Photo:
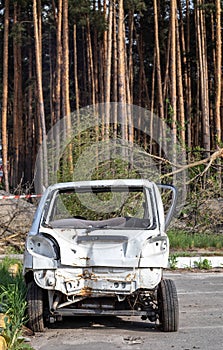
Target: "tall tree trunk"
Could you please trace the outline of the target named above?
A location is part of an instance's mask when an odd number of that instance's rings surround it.
[[[96,104],[99,103],[100,99],[99,92],[99,47],[98,32],[96,27],[94,25],[93,32],[93,58],[94,66],[93,64],[94,75],[95,93],[95,102]],[[95,5],[96,7],[96,4]]]
[[[95,105],[96,101],[95,94],[95,79],[94,75],[93,58],[92,47],[91,38],[90,25],[90,21],[89,17],[86,18],[87,26],[86,34],[87,44],[88,57],[89,75],[89,81],[90,89],[91,93],[90,100],[93,105]]]
[[[107,41],[108,41],[106,45],[107,49],[107,60],[106,64],[105,81],[105,100],[106,104],[105,113],[105,140],[109,140],[110,124],[109,126],[110,121],[110,117],[109,110],[110,108],[108,103],[111,101],[111,69],[112,49],[112,32],[113,12],[113,4],[112,0],[110,0],[109,5],[108,26]]]
[[[77,119],[77,125],[78,139],[78,143],[79,153],[80,151],[80,147],[81,141],[79,129],[80,125],[80,104],[79,91],[78,76],[78,72],[77,49],[77,41],[76,26],[76,22],[73,27],[73,32],[74,50],[74,78],[75,96],[76,107]]]
[[[128,138],[127,129],[127,120],[125,104],[126,104],[126,73],[125,66],[125,36],[124,17],[124,13],[123,0],[120,0],[118,4],[119,4],[118,17],[118,92],[119,102],[123,105],[120,105],[120,116],[122,120],[121,131],[122,129],[122,138],[125,142]]]
[[[117,80],[118,65],[117,42],[117,36],[116,32],[117,22],[116,15],[117,17],[116,4],[116,0],[114,0],[113,3],[114,8],[113,11],[114,11],[113,16],[113,74],[112,79],[113,83],[112,100],[117,103],[118,99]],[[117,111],[115,111],[114,116],[114,139],[118,138],[117,137],[118,128]]]
[[[215,113],[216,137],[216,141],[218,145],[221,141],[222,134],[221,133],[221,116],[220,112],[221,102],[221,90],[222,80],[221,76],[222,72],[222,47],[221,26],[221,1],[219,0],[215,0],[216,6],[216,77],[215,79],[216,83],[215,92],[216,90],[215,105]]]
[[[78,71],[77,66],[78,68],[77,57],[77,43],[76,26],[76,22],[73,27],[73,31],[74,47],[74,78],[75,94],[76,106],[76,110],[79,111],[80,105],[79,91],[78,76]]]
[[[210,133],[209,112],[209,108],[208,85],[208,80],[207,57],[206,34],[205,24],[204,11],[202,8],[203,0],[198,0],[197,3],[196,13],[197,25],[197,33],[199,61],[200,78],[201,86],[201,105],[202,115],[203,141],[203,145],[208,155],[210,151]]]
[[[157,108],[158,114],[162,121],[164,120],[164,108],[163,104],[162,83],[161,71],[160,56],[160,52],[159,35],[158,16],[157,1],[155,0],[153,1],[154,9],[154,22],[155,42],[155,54],[154,56],[156,60],[155,65],[156,65],[157,81],[157,87],[158,95],[157,104],[158,104]],[[165,150],[166,146],[166,135],[165,131],[163,127],[161,127],[160,130],[160,135],[161,143],[159,151],[159,155],[161,156],[163,146]]]
[[[154,47],[154,50],[153,63],[154,61],[153,68],[151,82],[151,109],[150,107],[151,114],[150,118],[149,133],[150,138],[149,147],[149,153],[152,154],[153,150],[153,119],[155,94],[155,73],[156,67],[155,63],[156,59],[156,50]]]
[[[106,28],[104,31],[103,45],[104,47],[104,62],[108,61],[107,60],[107,51],[108,53],[107,46],[108,41],[107,34],[108,36],[108,31]],[[105,23],[107,23],[107,0],[103,0],[102,3],[103,1],[103,14]],[[105,68],[105,66],[103,67]],[[105,69],[103,70],[105,71]]]
[[[182,58],[180,44],[179,29],[178,22],[176,18],[176,30],[177,42],[176,44],[177,48],[176,52],[177,60],[177,78],[178,98],[178,107],[179,105],[178,112],[178,119],[180,127],[179,134],[180,138],[180,142],[185,150],[185,120],[184,103],[183,88],[182,69],[181,56]]]
[[[106,53],[107,58],[106,63],[105,82],[105,102],[110,102],[111,100],[111,68],[112,48],[112,30],[113,10],[113,4],[112,0],[110,0],[109,3],[109,9],[108,24],[107,43],[106,45],[107,49],[107,55]]]
[[[177,46],[178,47],[177,52],[178,66],[180,69],[179,76],[181,76],[181,85],[179,88],[179,93],[182,98],[179,98],[180,111],[181,117],[181,140],[184,146],[185,146],[186,138],[186,127],[185,118],[184,97],[184,89],[185,87],[186,102],[188,103],[187,99],[188,89],[188,80],[187,61],[188,59],[186,53],[186,46],[184,29],[184,25],[182,9],[181,1],[179,0],[177,2],[180,18],[180,26],[177,26],[178,31],[177,32],[177,41],[178,39]],[[186,114],[187,120],[188,121],[190,117]],[[188,36],[191,33],[187,33]],[[187,7],[186,10],[187,12]],[[186,19],[187,21],[187,16]]]
[[[67,121],[68,125],[67,124],[68,129],[71,129],[70,120],[69,115],[70,117],[70,108],[69,87],[69,37],[68,16],[68,0],[64,0],[62,1],[63,7],[63,72],[64,82],[63,86],[64,92],[65,114],[66,117],[68,117]]]
[[[37,14],[38,30],[39,46],[39,56],[40,62],[41,76],[42,74],[42,9],[41,0],[37,0]]]
[[[58,0],[57,10],[56,23],[56,67],[55,98],[55,118],[54,123],[56,123],[60,121],[61,115],[61,73],[62,67],[61,69],[62,61],[62,0]],[[56,131],[56,135],[54,135],[56,142],[56,159],[59,159],[60,141],[60,137],[58,133]]]
[[[19,163],[18,176],[17,182],[24,178],[24,174],[25,154],[25,144],[26,140],[23,138],[25,137],[24,132],[25,127],[23,117],[23,94],[22,83],[23,79],[22,64],[22,35],[21,31],[19,31],[19,35],[17,49],[17,55],[18,59],[17,60],[18,64],[17,68],[18,72],[18,111],[19,133]],[[19,18],[21,15],[21,9],[19,4],[18,13]]]
[[[222,70],[222,47],[221,24],[221,2],[220,0],[216,0],[215,2],[216,6],[216,60],[215,83],[215,89],[216,93],[215,100],[215,119],[216,135],[216,139],[215,141],[217,145],[221,143],[222,139],[222,131],[221,131],[223,119],[221,121],[221,106],[222,84],[222,76],[221,78]],[[218,177],[219,185],[222,185],[222,175],[221,162],[222,161],[218,160],[219,167],[218,170]]]
[[[187,83],[186,84],[186,111],[187,117],[186,115],[187,121],[187,146],[190,151],[192,149],[192,135],[191,131],[192,127],[191,116],[192,112],[191,111],[192,105],[191,84],[191,68],[190,59],[188,57],[187,62],[186,69],[187,70],[186,79]],[[190,1],[186,0],[186,22],[187,34],[186,47],[186,51],[187,57],[191,56],[190,55]],[[190,152],[189,151],[188,157],[189,162],[190,160]]]
[[[99,79],[99,87],[100,92],[99,95],[99,99],[100,103],[104,103],[105,101],[105,96],[104,92],[105,90],[104,73],[104,63],[105,65],[104,56],[104,42],[100,41],[99,44]]]
[[[176,156],[177,134],[177,100],[176,79],[176,0],[172,0],[170,5],[171,9],[170,8],[171,14],[170,20],[171,22],[171,39],[170,60],[170,67],[171,89],[171,108],[172,132],[173,154],[173,161],[175,164],[176,160]]]
[[[133,110],[132,104],[133,102],[133,43],[134,21],[134,14],[132,10],[129,10],[128,14],[129,16],[128,24],[129,28],[128,38],[129,44],[129,49],[127,53],[127,46],[125,51],[126,71],[126,83],[127,101],[128,105],[127,106],[127,115],[128,131],[127,129],[128,135],[128,141],[130,149],[131,149],[129,153],[129,169],[133,169],[133,145],[134,141]],[[126,41],[125,39],[125,43],[126,45]]]
[[[84,26],[82,26],[82,68],[81,66],[82,74],[82,78],[83,76],[82,83],[82,105],[87,106],[85,105],[89,104],[87,90],[88,92],[87,79],[88,70],[87,72],[86,52],[86,39]]]
[[[123,0],[119,0],[119,9],[118,14],[119,12],[118,25],[118,86],[118,90],[119,102],[124,103],[126,103],[126,84],[125,73],[126,75],[125,68],[125,38],[124,19],[124,15]]]
[[[209,113],[210,133],[210,141],[211,147],[215,147],[217,139],[216,135],[216,131],[215,126],[216,128],[215,117],[215,99],[211,98],[209,102]],[[210,74],[214,75],[214,79],[210,79],[209,81],[209,85],[208,90],[210,91],[210,95],[212,95],[216,96],[215,93],[215,89],[216,69],[216,45],[212,45],[212,63],[214,72]],[[211,35],[210,35],[212,44],[213,43],[215,43],[216,35],[216,24],[215,17],[213,11],[211,11],[210,16],[210,29]],[[209,62],[209,57],[208,60]]]
[[[27,108],[26,107],[27,113],[27,118],[26,139],[25,161],[26,173],[26,181],[31,181],[32,177],[32,171],[34,167],[34,163],[33,154],[36,154],[35,144],[35,140],[34,136],[35,132],[33,116],[33,98],[34,100],[33,91],[33,84],[30,83],[28,87]],[[29,61],[28,66],[28,77],[30,82],[31,82],[33,78],[32,67],[33,63],[32,50],[31,45],[28,52]]]
[[[103,38],[100,38],[102,39],[98,41],[98,55],[99,65],[98,69],[99,81],[99,102],[104,104],[105,100],[105,67],[106,61],[105,57],[106,53],[105,51],[107,31],[105,27],[105,29],[103,34]],[[103,1],[98,0],[97,2],[98,8],[103,17],[104,22],[106,23],[106,1],[107,0]],[[101,119],[102,123],[101,128],[101,137],[104,142],[105,136],[104,113],[101,113]]]
[[[9,187],[8,164],[8,146],[7,123],[7,116],[8,94],[8,51],[9,29],[9,0],[5,0],[4,26],[4,33],[3,56],[3,75],[2,108],[2,149],[3,163],[4,183],[6,192],[9,192]]]
[[[154,21],[155,41],[155,49],[156,55],[155,53],[156,61],[157,83],[158,97],[158,107],[159,115],[161,119],[164,119],[163,99],[162,90],[162,82],[161,73],[160,54],[159,36],[158,17],[157,4],[157,0],[154,0]]]
[[[132,104],[134,99],[133,96],[133,91],[134,93],[133,87],[134,79],[133,60],[133,42],[134,24],[134,14],[133,10],[129,10],[129,44],[128,67],[129,85],[130,97],[130,101],[128,102]]]
[[[169,73],[170,65],[170,58],[171,40],[171,26],[169,23],[169,28],[167,44],[166,53],[166,60],[165,73],[163,87],[163,100],[167,100],[166,99],[168,96],[168,89],[170,81]]]
[[[62,50],[62,45],[61,41],[62,33],[62,0],[58,0],[57,12],[56,23],[56,73],[55,94],[55,123],[59,121],[61,116],[61,70]]]
[[[201,75],[199,63],[199,60],[196,60],[196,68],[197,78],[196,97],[196,112],[193,125],[192,129],[193,135],[193,144],[196,148],[196,146],[201,147],[201,143],[202,141],[199,136],[201,133],[202,126],[201,125],[201,113],[200,109],[201,89],[201,85],[200,83],[201,79]],[[196,57],[199,57],[199,49],[197,45],[196,46]]]
[[[180,37],[178,21],[177,16],[176,17],[176,43],[177,69],[177,73],[176,80],[177,78],[178,100],[178,117],[179,133],[179,137],[181,144],[181,156],[180,154],[181,161],[184,165],[186,162],[186,140],[185,127],[186,129],[185,120],[184,99],[183,80],[182,65],[181,56],[182,58],[180,43]],[[186,176],[184,171],[181,178],[182,182],[183,193],[186,193]],[[185,56],[185,52],[184,51],[183,56]],[[183,44],[184,50],[185,48]],[[177,149],[176,152],[178,152]]]
[[[18,97],[18,88],[19,90],[18,84],[19,80],[18,63],[18,44],[19,40],[18,37],[18,33],[16,30],[18,24],[17,15],[17,2],[14,2],[14,8],[13,25],[14,29],[13,46],[14,71],[14,82],[13,105],[13,155],[11,167],[11,184],[14,188],[16,187],[16,183],[18,180],[19,157],[19,123],[18,102],[19,104]]]
[[[46,132],[45,120],[44,103],[43,94],[42,79],[41,54],[40,46],[38,22],[37,9],[37,5],[36,0],[33,0],[33,17],[34,27],[35,49],[36,68],[37,86],[37,94],[39,110],[40,116],[41,130],[40,134],[42,134],[42,161],[40,165],[41,167],[42,165],[43,177],[43,182],[44,186],[48,186],[48,172],[47,155]]]
[[[64,0],[62,1],[63,9],[63,87],[64,107],[64,111],[66,119],[66,125],[67,135],[68,139],[70,139],[72,131],[71,118],[70,105],[69,82],[69,36],[68,13],[68,0]],[[71,177],[73,172],[73,161],[72,150],[72,146],[71,142],[68,146],[68,157],[65,164],[68,165],[68,173],[69,177]]]
[[[148,89],[146,76],[144,64],[144,57],[143,46],[142,37],[142,33],[141,31],[140,35],[136,32],[136,28],[135,30],[136,41],[139,58],[139,104],[140,106],[145,105],[146,105],[148,109],[150,105],[150,101]],[[143,96],[143,94],[144,92],[145,96]]]

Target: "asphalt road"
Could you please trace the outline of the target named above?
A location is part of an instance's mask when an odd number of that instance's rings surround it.
[[[207,350],[223,350],[223,272],[202,273],[182,272],[176,273],[166,273],[166,277],[173,279],[176,284],[178,293],[180,308],[180,328],[178,332],[174,333],[164,333],[155,328],[153,324],[146,321],[142,321],[139,317],[131,318],[127,317],[123,318],[118,317],[96,318],[64,318],[63,322],[57,325],[57,327],[49,329],[43,334],[36,334],[31,340],[31,345],[37,350],[71,350],[75,349],[82,350],[126,350],[130,349],[135,350],[164,350],[192,350],[196,349]]]

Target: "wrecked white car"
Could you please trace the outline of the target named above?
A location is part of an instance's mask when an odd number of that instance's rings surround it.
[[[169,245],[168,237],[165,232],[174,210],[176,202],[176,191],[174,187],[167,185],[158,185],[146,180],[104,180],[98,181],[61,183],[50,186],[44,193],[36,212],[32,227],[27,238],[24,256],[24,276],[28,288],[27,297],[29,325],[34,331],[43,331],[47,323],[61,320],[63,316],[92,315],[139,316],[143,319],[158,323],[162,330],[168,332],[177,331],[179,315],[177,292],[173,280],[163,278],[163,268],[168,267]],[[163,188],[173,193],[168,213],[165,218],[161,194]]]

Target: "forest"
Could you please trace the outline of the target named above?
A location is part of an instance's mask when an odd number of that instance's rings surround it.
[[[140,126],[141,120],[139,114],[134,122],[122,111],[120,118],[112,117],[106,107],[110,102],[117,106],[136,106],[150,112],[150,116],[154,115],[171,130],[171,145],[178,144],[185,164],[194,163],[199,166],[189,173],[191,180],[196,179],[201,187],[207,187],[207,182],[213,179],[212,186],[217,187],[218,194],[221,188],[222,151],[218,157],[211,158],[222,146],[223,109],[222,56],[222,0],[191,0],[58,0],[5,0],[0,2],[0,106],[3,179],[0,186],[7,191],[33,191],[33,183],[37,156],[40,148],[45,162],[48,156],[49,148],[45,138],[55,125],[63,121],[63,127],[67,130],[78,130],[68,143],[65,152],[50,153],[52,158],[60,164],[50,170],[57,172],[56,180],[69,180],[81,154],[92,144],[120,139],[132,145],[137,145],[156,162],[162,174],[169,173],[175,176],[168,167],[165,153],[160,145],[148,131],[148,125]],[[124,162],[112,159],[101,164],[97,147],[92,152],[97,154],[96,171],[91,178],[138,176],[134,163],[125,158]],[[100,124],[88,124],[88,119],[93,119],[102,103],[105,111],[100,116]],[[62,137],[56,133],[51,135],[57,150],[61,147]],[[162,127],[151,116],[149,120],[154,130]],[[169,142],[166,132],[163,132],[163,142]],[[171,159],[170,166],[177,162],[176,154]],[[42,177],[48,164],[43,162]],[[86,128],[78,128],[81,122],[85,122]],[[72,117],[72,112],[76,115],[75,126]],[[92,113],[85,113],[88,105]],[[205,181],[201,175],[206,175]]]

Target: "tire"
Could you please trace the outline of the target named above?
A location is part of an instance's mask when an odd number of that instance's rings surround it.
[[[159,312],[159,321],[161,326],[161,330],[165,332],[175,332],[178,330],[179,326],[179,307],[177,293],[175,285],[173,281],[169,279],[162,279],[158,287],[157,293],[157,297]]]
[[[43,291],[39,286],[35,285],[37,284],[33,281],[28,284],[27,297],[27,303],[28,319],[29,317],[28,324],[29,328],[35,332],[42,332],[45,330],[44,321],[44,314],[43,312],[44,310]]]

